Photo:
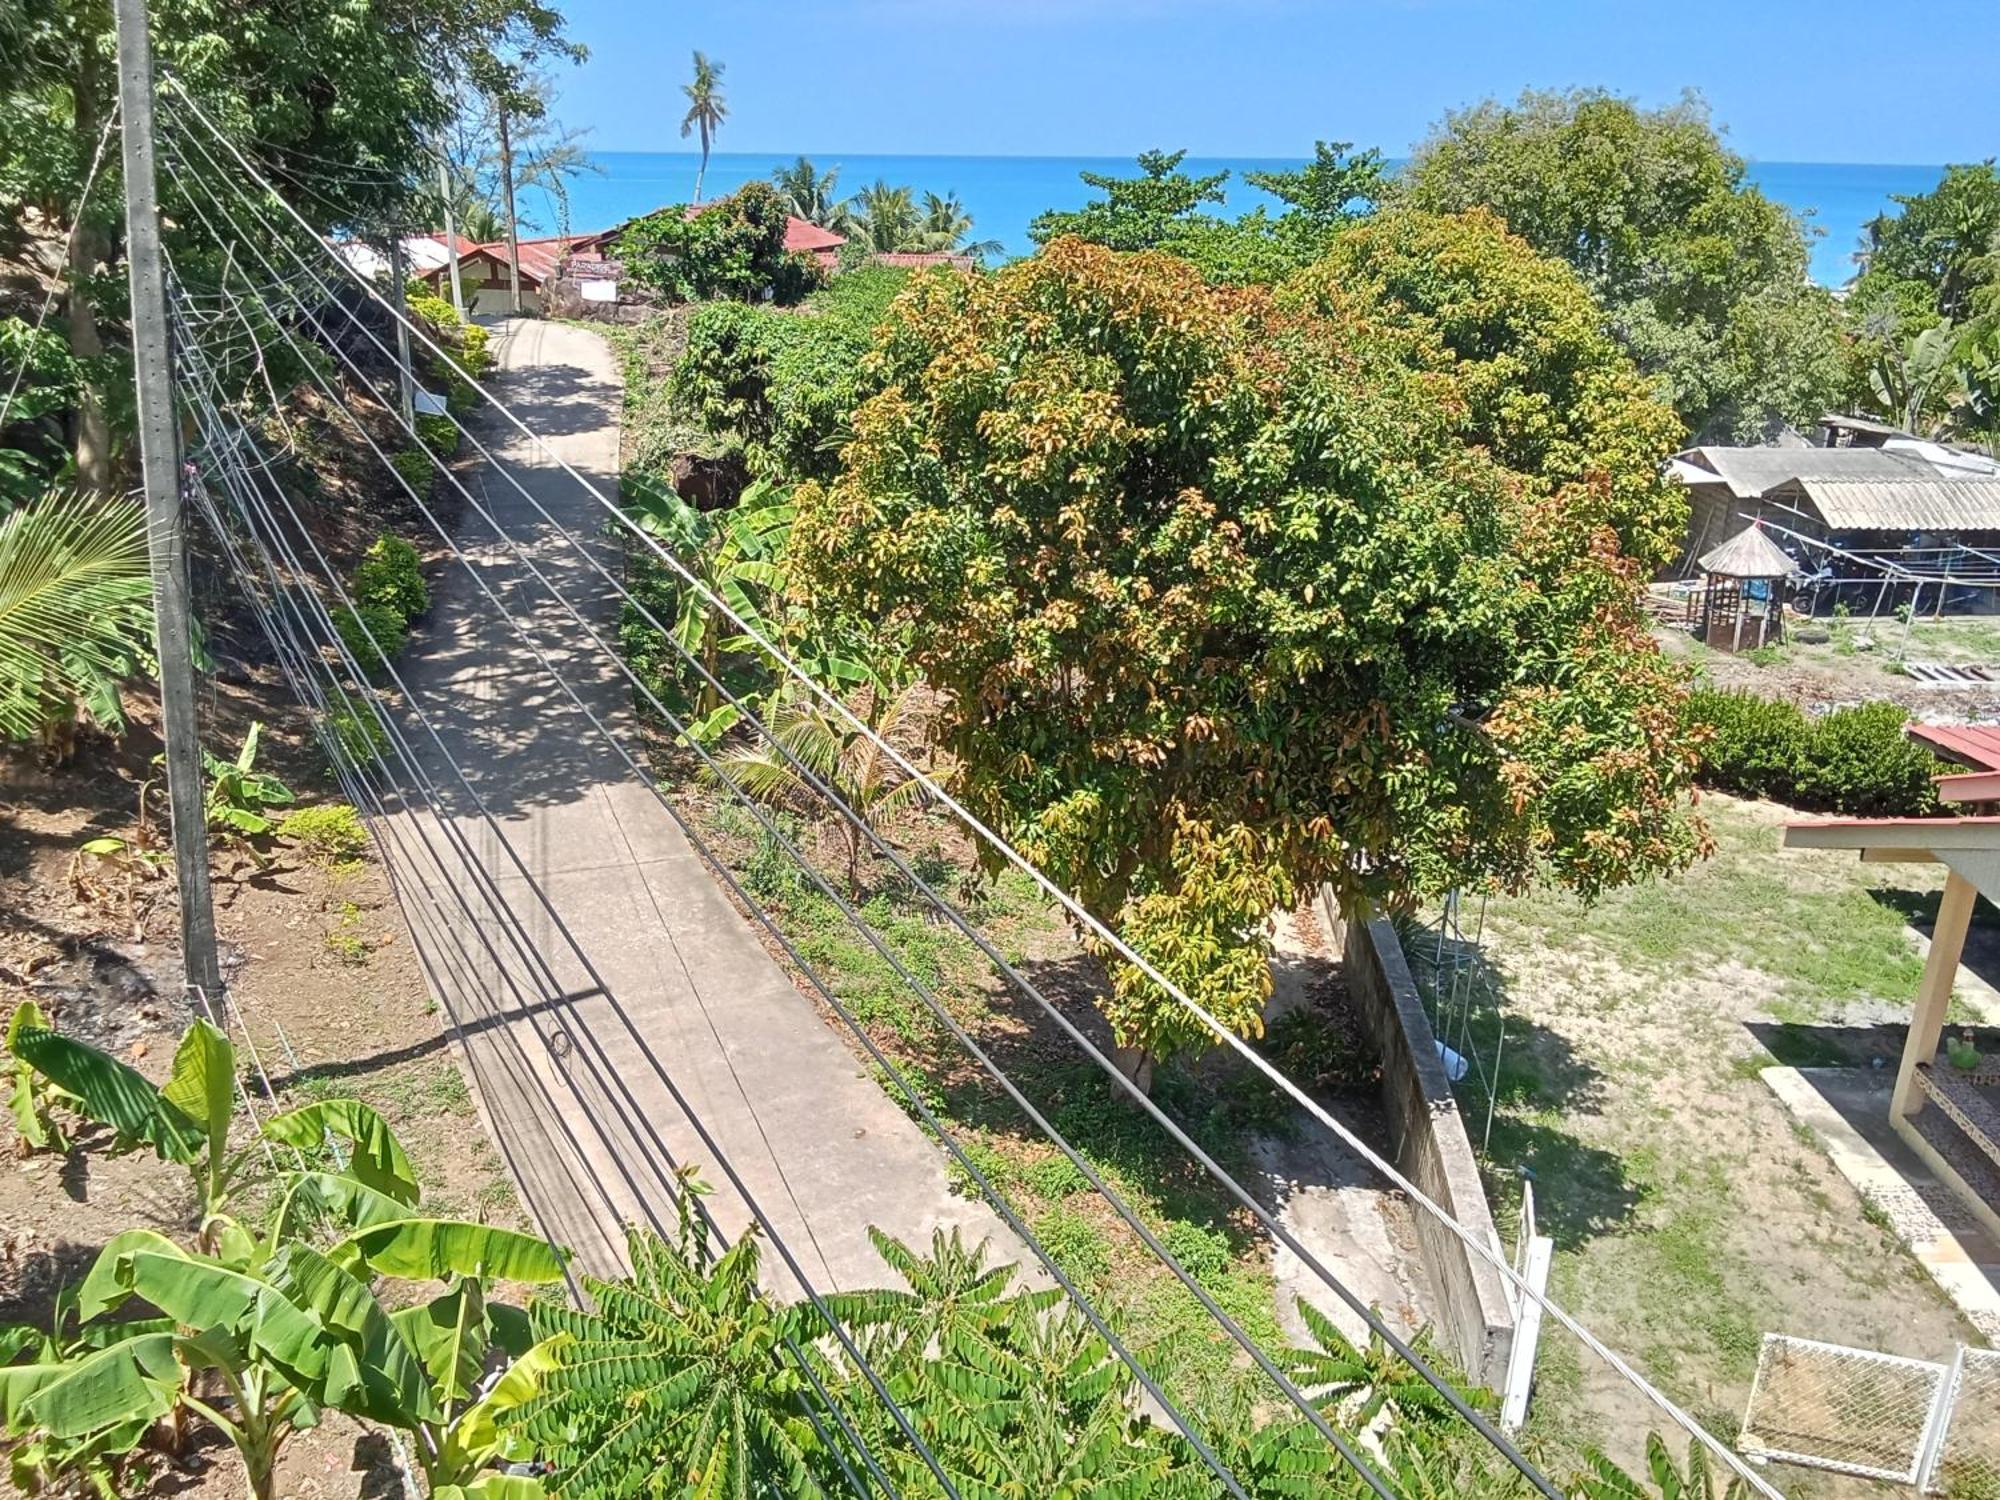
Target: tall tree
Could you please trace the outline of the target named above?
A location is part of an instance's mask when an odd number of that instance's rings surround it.
[[[1939,320],[1965,321],[1981,313],[2000,314],[2000,301],[1993,295],[2000,286],[2000,177],[1991,158],[1976,165],[1950,165],[1938,186],[1929,193],[1893,196],[1899,212],[1880,214],[1868,224],[1852,301],[1861,309],[1892,309],[1903,323],[1920,327]]]
[[[917,237],[922,249],[971,255],[979,259],[1002,254],[1004,247],[995,239],[975,241],[971,238],[975,225],[974,217],[965,210],[955,191],[943,195],[926,190]]]
[[[1116,250],[1159,249],[1192,226],[1218,222],[1204,212],[1205,206],[1223,204],[1228,171],[1196,177],[1179,170],[1187,152],[1153,150],[1139,155],[1140,176],[1123,178],[1088,171],[1080,174],[1083,181],[1104,195],[1075,211],[1047,211],[1033,219],[1028,233],[1039,246],[1059,237],[1075,237]]]
[[[1615,333],[1700,439],[1757,439],[1784,423],[1811,421],[1836,396],[1845,377],[1838,312],[1829,294],[1808,283],[1806,237],[1797,219],[1745,181],[1745,162],[1721,143],[1705,104],[1692,92],[1672,107],[1649,111],[1600,90],[1524,93],[1513,106],[1490,101],[1447,115],[1418,149],[1405,177],[1405,194],[1414,207],[1443,212],[1489,207],[1534,248],[1570,262],[1604,305]]]
[[[895,305],[869,367],[881,390],[857,408],[838,476],[799,487],[790,554],[802,592],[888,632],[940,694],[933,735],[957,763],[961,798],[1221,1020],[1254,1035],[1269,991],[1268,915],[1324,884],[1348,907],[1487,879],[1510,887],[1547,877],[1587,892],[1685,865],[1699,845],[1682,799],[1692,764],[1677,729],[1678,680],[1646,630],[1642,587],[1680,508],[1655,477],[1659,443],[1674,425],[1609,338],[1576,277],[1480,220],[1483,260],[1436,287],[1376,264],[1350,288],[1331,270],[1273,292],[1212,286],[1186,261],[1059,240],[987,278],[917,278]],[[1134,1074],[1203,1033],[1138,971],[1114,962],[1108,1015]],[[1536,307],[1561,313],[1565,351],[1544,355]],[[1545,385],[1561,430],[1524,397]]]
[[[698,49],[693,54],[693,77],[682,89],[690,104],[681,123],[680,134],[683,139],[698,131],[701,149],[701,159],[694,195],[694,203],[701,204],[703,184],[714,137],[728,116],[720,80],[726,65],[710,59]]]
[[[879,179],[852,199],[850,207],[851,240],[867,251],[886,253],[915,248],[922,224],[912,189],[906,186],[892,186],[884,179]]]

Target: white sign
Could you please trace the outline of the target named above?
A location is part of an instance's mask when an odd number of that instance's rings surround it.
[[[618,299],[618,282],[606,279],[590,279],[579,282],[579,291],[582,300],[586,302],[615,303]]]
[[[413,391],[412,403],[415,414],[432,415],[441,415],[448,414],[448,406],[444,396],[418,388]]]

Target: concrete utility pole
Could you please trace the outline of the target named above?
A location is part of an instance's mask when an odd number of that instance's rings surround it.
[[[455,311],[462,323],[466,316],[450,181],[445,162],[441,154],[438,163],[439,188],[444,217],[444,226],[452,300]]]
[[[414,385],[411,360],[410,332],[406,320],[406,274],[402,237],[399,231],[392,230],[389,239],[390,245],[389,254],[392,288],[392,301],[397,315],[395,322],[400,410],[406,427],[414,428]]]
[[[514,315],[520,315],[523,311],[520,277],[518,232],[508,109],[503,101],[497,104],[501,162],[508,229],[511,306]]]
[[[211,897],[202,755],[197,724],[178,433],[156,190],[152,72],[145,0],[114,0],[122,126],[133,353],[141,456],[149,536],[172,839],[176,865],[185,982],[201,991],[205,1006],[220,1006],[223,996]]]

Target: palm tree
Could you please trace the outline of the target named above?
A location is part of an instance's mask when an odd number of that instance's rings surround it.
[[[680,134],[683,140],[698,129],[702,156],[693,200],[698,204],[702,201],[703,182],[714,136],[727,118],[727,106],[722,94],[720,80],[725,64],[710,61],[700,50],[693,52],[694,77],[682,88],[690,104],[681,124]]]
[[[847,207],[835,196],[839,168],[830,168],[821,174],[809,158],[800,155],[792,165],[777,169],[772,173],[772,180],[787,211],[795,217],[836,232],[843,231],[849,222]]]
[[[852,199],[850,209],[855,241],[870,252],[885,253],[921,247],[917,243],[921,230],[921,222],[910,187],[893,187],[880,178]]]
[[[803,767],[871,828],[894,809],[923,802],[924,788],[882,749],[885,741],[908,756],[919,744],[930,699],[919,682],[892,692],[876,686],[863,689],[851,706],[874,734],[866,734],[816,699],[799,694],[784,697],[768,710],[768,734],[755,745],[740,746],[721,757],[720,766],[750,797],[809,816],[830,816],[842,840],[848,895],[857,896],[863,833],[861,825],[844,815],[837,815],[797,767]]]
[[[919,234],[922,249],[965,254],[981,259],[1004,253],[1004,247],[996,240],[970,241],[975,220],[964,208],[955,192],[940,195],[927,191]]]
[[[153,641],[146,523],[143,510],[127,501],[51,492],[0,520],[0,739],[26,739],[39,733],[58,750],[80,704],[97,723],[114,731],[124,726],[118,690],[121,680],[146,667]]]

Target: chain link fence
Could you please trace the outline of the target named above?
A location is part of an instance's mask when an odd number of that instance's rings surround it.
[[[1960,1347],[1950,1363],[1911,1359],[1779,1334],[1766,1334],[1737,1447],[1748,1456],[1887,1481],[1959,1500],[2000,1500],[2000,1353]]]

